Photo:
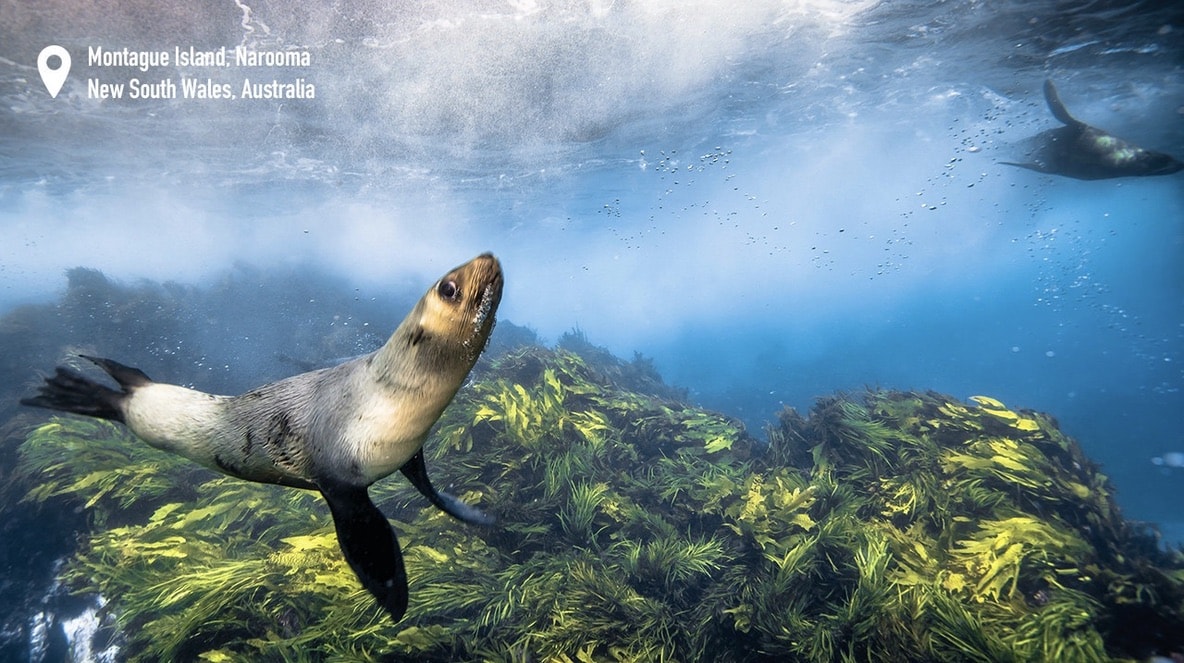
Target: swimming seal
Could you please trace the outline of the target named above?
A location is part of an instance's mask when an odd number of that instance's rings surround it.
[[[464,522],[486,525],[494,521],[477,509],[433,487],[426,472],[422,446],[429,431],[462,384],[489,339],[504,285],[499,261],[485,253],[444,275],[421,299],[379,350],[342,364],[270,383],[238,396],[213,395],[175,385],[154,382],[141,371],[107,359],[86,356],[120,385],[114,390],[62,366],[46,380],[35,397],[21,400],[22,404],[122,422],[147,444],[185,457],[214,470],[246,480],[319,491],[329,505],[342,553],[361,582],[397,623],[407,607],[407,581],[398,540],[387,519],[371,501],[367,487],[399,469],[432,504]]]
[[[1085,180],[1093,180],[1132,176],[1148,176],[1172,174],[1184,169],[1184,164],[1171,156],[1139,147],[1082,122],[1071,116],[1060,99],[1051,79],[1044,82],[1044,96],[1053,115],[1065,126],[1043,132],[1033,138],[1037,146],[1032,155],[1032,161],[1022,163],[1006,162],[1002,163],[1041,172]]]

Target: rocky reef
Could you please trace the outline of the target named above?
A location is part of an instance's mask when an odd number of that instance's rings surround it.
[[[486,360],[443,417],[427,447],[433,481],[499,518],[493,528],[466,527],[430,506],[399,476],[378,482],[370,493],[394,523],[404,547],[412,593],[407,618],[395,625],[369,599],[340,556],[329,512],[317,494],[227,479],[145,446],[114,424],[77,418],[57,418],[29,427],[10,488],[45,510],[86,513],[80,550],[59,573],[71,591],[105,600],[98,612],[114,621],[119,657],[127,660],[378,661],[1090,661],[1137,660],[1184,651],[1184,553],[1161,547],[1154,531],[1122,518],[1109,481],[1047,414],[1011,409],[993,398],[879,390],[821,398],[806,416],[787,408],[759,439],[725,416],[691,406],[661,382],[642,358],[621,362],[576,337],[554,350],[528,344]]]

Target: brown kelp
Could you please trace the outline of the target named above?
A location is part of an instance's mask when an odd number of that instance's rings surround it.
[[[986,396],[966,402],[938,394],[878,391],[822,398],[806,418],[787,408],[759,443],[732,420],[673,399],[669,391],[621,389],[615,360],[529,346],[494,359],[447,410],[429,447],[435,482],[500,518],[492,529],[465,528],[427,505],[406,482],[385,479],[371,490],[377,504],[398,523],[413,591],[407,619],[394,626],[375,609],[338,555],[328,512],[314,495],[226,479],[177,461],[100,422],[57,418],[32,430],[22,448],[21,472],[31,486],[27,499],[85,505],[92,517],[89,539],[63,573],[73,588],[107,596],[134,660],[832,661],[1105,661],[1184,651],[1184,555],[1159,548],[1153,534],[1121,518],[1108,481],[1045,414],[1013,410]]]

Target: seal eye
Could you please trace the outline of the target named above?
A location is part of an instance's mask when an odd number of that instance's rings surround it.
[[[441,298],[452,301],[458,300],[460,295],[460,291],[455,281],[448,280],[450,281],[442,281],[439,285],[437,289],[438,294]]]

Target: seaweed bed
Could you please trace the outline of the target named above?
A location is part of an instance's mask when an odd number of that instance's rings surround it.
[[[638,359],[630,364],[596,352],[528,346],[487,361],[445,414],[427,448],[433,480],[500,518],[493,528],[466,527],[430,506],[404,480],[387,478],[370,491],[394,522],[406,555],[412,595],[407,619],[393,625],[358,584],[339,553],[329,512],[316,494],[223,478],[138,442],[117,425],[78,418],[56,418],[32,427],[22,445],[16,478],[27,503],[66,512],[84,505],[88,520],[80,552],[60,572],[71,591],[105,597],[103,611],[118,623],[120,657],[131,660],[648,661],[1091,661],[1141,659],[1184,651],[1184,554],[1159,547],[1156,532],[1122,519],[1109,482],[1049,417],[976,396],[968,403],[935,393],[872,391],[820,399],[806,418],[787,408],[760,442],[726,417],[686,405]]]

